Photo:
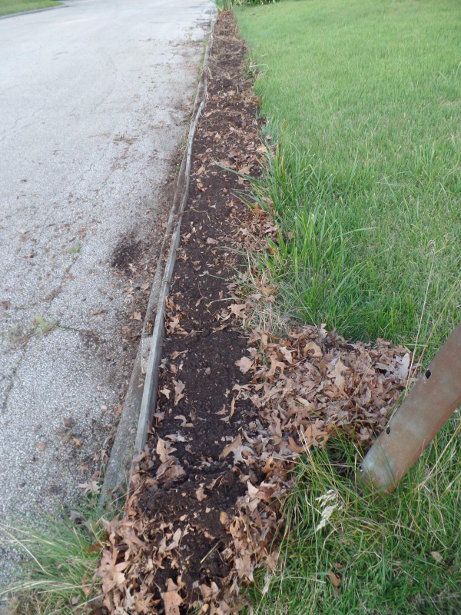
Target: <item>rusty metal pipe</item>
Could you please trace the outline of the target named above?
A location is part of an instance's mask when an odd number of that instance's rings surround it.
[[[419,379],[398,410],[391,419],[384,431],[375,442],[362,462],[360,470],[361,481],[380,491],[391,492],[398,484],[405,473],[416,461],[433,438],[461,403],[461,322],[447,339],[432,362]]]

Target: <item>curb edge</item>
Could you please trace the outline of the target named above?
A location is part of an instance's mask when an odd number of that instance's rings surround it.
[[[146,442],[151,414],[151,409],[155,406],[157,394],[158,372],[161,356],[164,328],[165,301],[168,294],[176,257],[176,251],[179,244],[182,217],[189,194],[190,172],[193,142],[197,125],[206,101],[208,61],[213,44],[213,34],[218,10],[212,8],[207,43],[202,63],[202,67],[193,107],[192,115],[193,119],[189,127],[187,143],[176,182],[176,186],[167,226],[159,255],[143,325],[143,329],[120,419],[108,463],[106,467],[99,503],[103,507],[124,498],[129,487],[134,457],[142,452]],[[149,349],[146,372],[143,386],[138,386],[142,375],[144,347],[147,340]],[[152,336],[145,336],[146,324],[155,312],[155,319]]]

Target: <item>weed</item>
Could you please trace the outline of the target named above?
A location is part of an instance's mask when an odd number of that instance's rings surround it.
[[[46,335],[50,333],[58,327],[59,323],[53,318],[47,319],[41,315],[40,315],[35,318],[34,323],[35,330],[39,330],[41,334]]]
[[[75,255],[80,253],[81,249],[81,245],[79,243],[75,243],[77,244],[74,244],[67,249],[67,252],[72,255]]]

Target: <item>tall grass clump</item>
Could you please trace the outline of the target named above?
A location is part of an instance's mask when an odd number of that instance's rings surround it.
[[[266,252],[255,257],[261,273],[268,273],[275,284],[282,311],[293,320],[317,324],[324,323],[331,329],[335,328],[346,338],[369,340],[384,337],[415,349],[418,356],[429,346],[429,356],[458,322],[461,282],[459,274],[461,254],[447,239],[441,244],[427,238],[423,243],[403,244],[400,236],[391,237],[389,230],[378,217],[351,210],[350,203],[354,197],[357,183],[362,181],[360,169],[354,167],[344,183],[323,166],[320,159],[282,143],[267,159],[262,178],[252,181],[251,200],[272,214],[277,230],[277,241],[269,240]],[[457,235],[460,229],[453,229],[453,235]],[[414,224],[407,230],[415,232]]]
[[[461,318],[461,150],[460,146],[461,78],[461,5],[451,0],[403,0],[396,2],[389,0],[329,0],[287,1],[272,6],[237,8],[236,13],[242,36],[248,41],[253,64],[260,70],[255,87],[273,139],[282,144],[269,160],[265,174],[255,186],[254,198],[273,211],[279,238],[266,252],[260,267],[270,273],[277,288],[281,308],[289,317],[317,324],[323,321],[347,337],[371,341],[381,336],[406,345],[429,358]]]
[[[304,615],[308,613],[344,615],[374,613],[382,615],[427,614],[453,615],[458,612],[461,601],[461,553],[459,549],[459,508],[461,504],[461,460],[458,443],[461,430],[461,421],[457,415],[434,441],[422,459],[405,478],[395,493],[386,497],[368,492],[362,493],[355,480],[360,454],[349,441],[337,440],[326,450],[313,449],[297,466],[296,486],[284,505],[285,531],[281,552],[281,567],[272,578],[260,578],[252,590],[252,602],[257,614],[277,614]]]
[[[56,612],[62,615],[91,612],[90,608],[100,597],[100,581],[93,578],[98,567],[104,543],[106,532],[100,520],[92,511],[84,522],[77,524],[63,517],[51,519],[40,528],[26,527],[22,528],[0,525],[0,543],[5,550],[15,552],[20,559],[20,570],[14,575],[18,577],[10,586],[0,590],[0,602],[7,599],[11,615],[49,615]]]

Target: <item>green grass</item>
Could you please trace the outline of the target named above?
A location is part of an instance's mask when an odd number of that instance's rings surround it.
[[[461,552],[459,548],[461,492],[461,458],[457,444],[461,431],[459,416],[448,424],[421,461],[405,479],[393,495],[385,497],[369,493],[362,494],[354,479],[359,455],[349,442],[335,442],[328,452],[316,449],[297,466],[296,486],[285,504],[285,536],[281,551],[282,564],[265,588],[263,572],[250,592],[255,614],[298,615],[427,614],[456,615],[461,603]],[[325,527],[316,531],[326,505],[335,507]],[[334,588],[328,573],[337,574],[338,588]],[[329,503],[318,499],[329,495]]]
[[[461,293],[461,176],[460,172],[461,100],[461,5],[455,0],[288,0],[272,6],[235,9],[240,29],[250,48],[250,67],[258,74],[256,88],[276,151],[269,156],[263,177],[254,180],[249,201],[271,211],[279,235],[263,254],[253,255],[253,263],[269,284],[276,286],[279,313],[272,322],[283,323],[285,317],[315,324],[322,322],[349,338],[372,340],[382,337],[406,344],[426,363],[460,319]],[[460,419],[457,413],[392,495],[385,497],[361,491],[355,480],[360,453],[349,441],[337,441],[325,451],[315,450],[297,466],[296,485],[285,504],[280,568],[270,581],[263,571],[249,593],[256,614],[455,614],[461,605],[461,557],[459,548],[461,491]],[[326,504],[336,506],[325,527],[316,531]],[[321,504],[326,493],[332,501]]]
[[[77,524],[64,517],[56,517],[44,522],[41,528],[0,526],[0,545],[16,551],[22,558],[21,569],[22,577],[8,587],[0,589],[0,602],[8,596],[8,612],[12,615],[49,615],[53,613],[64,615],[88,612],[85,608],[101,598],[100,581],[94,581],[93,576],[99,565],[101,554],[106,536],[106,532],[101,521],[99,512],[90,504],[91,508],[82,511],[81,522]]]
[[[253,67],[259,72],[256,87],[273,136],[284,143],[269,164],[266,175],[255,187],[255,199],[272,206],[279,233],[279,244],[271,247],[260,264],[278,286],[281,310],[292,318],[334,327],[346,337],[369,340],[383,337],[415,347],[418,352],[428,345],[427,359],[460,319],[461,291],[461,176],[460,172],[461,100],[461,6],[457,0],[309,0],[235,9],[242,36],[249,42]]]
[[[13,13],[24,12],[53,6],[57,6],[60,2],[53,0],[0,0],[0,15],[4,15]]]

